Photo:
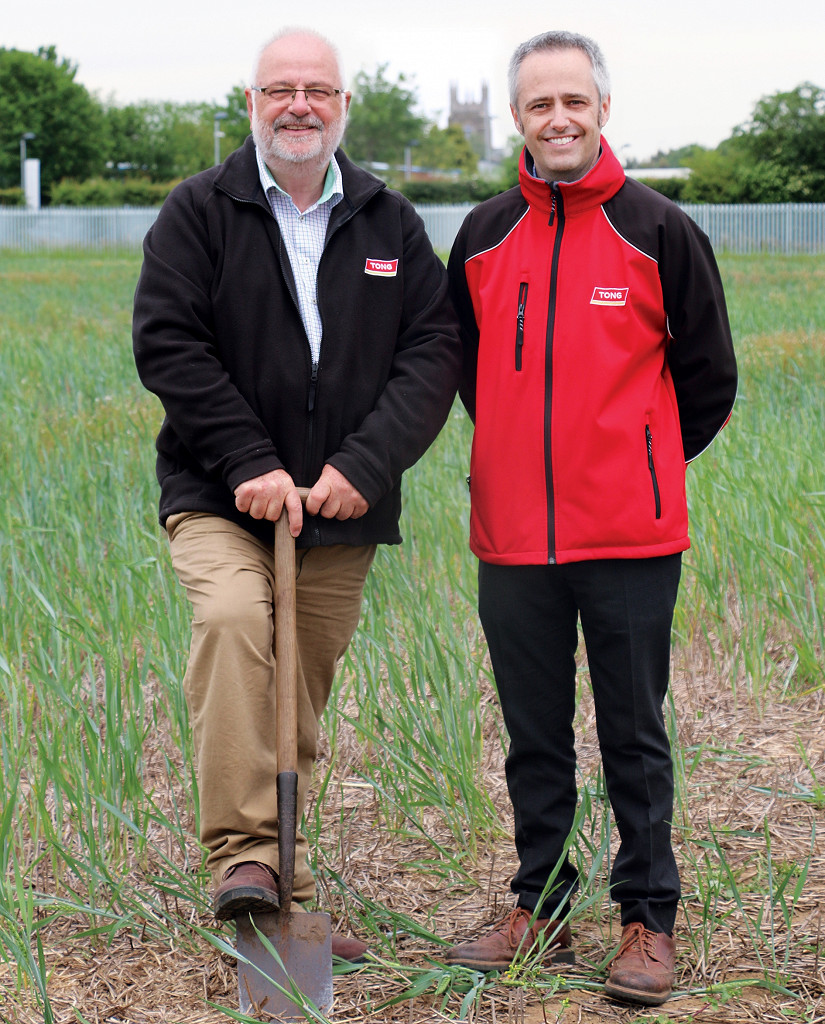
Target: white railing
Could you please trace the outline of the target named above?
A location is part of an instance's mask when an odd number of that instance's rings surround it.
[[[776,253],[825,253],[825,204],[736,204],[724,205],[702,204],[680,204],[685,211],[708,235],[715,250],[739,253],[762,251]]]
[[[61,207],[36,210],[0,209],[0,248],[28,251],[43,249],[84,249],[139,248],[145,234],[154,221],[159,211],[155,208],[89,208]]]
[[[0,250],[33,251],[43,249],[90,249],[139,248],[143,237],[157,215],[157,208],[75,208],[63,207],[36,211],[0,208]],[[708,234],[715,250],[721,252],[825,253],[825,204],[683,205],[684,209]],[[443,254],[449,250],[459,227],[472,205],[422,205],[418,207],[434,247]]]
[[[416,206],[416,210],[423,219],[428,235],[433,246],[439,253],[446,256],[464,219],[474,204],[447,205],[422,204]]]

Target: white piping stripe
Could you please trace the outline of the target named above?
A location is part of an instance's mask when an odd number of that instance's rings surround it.
[[[686,460],[686,465],[689,465],[703,454],[707,450],[720,434],[729,421],[733,413],[737,398],[738,398],[739,383],[737,379],[737,391],[734,397],[734,401],[730,408],[729,412],[722,425],[714,436],[709,441],[705,448],[699,452],[690,460]]]
[[[611,229],[623,242],[642,255],[658,265],[658,261],[649,254],[640,249],[621,234],[609,218],[603,206],[600,206],[601,211]],[[495,249],[501,245],[518,225],[523,218],[529,211],[529,206],[513,226],[498,242],[486,249],[467,257],[465,263]],[[685,464],[688,465],[703,454],[711,445],[722,431],[732,415],[738,394],[738,381],[737,384],[737,392],[728,414],[723,423],[715,435],[711,438],[706,447]],[[666,317],[668,335],[673,338],[669,325],[669,319]]]
[[[600,208],[608,224],[615,234],[626,244],[638,252],[658,265],[658,261],[652,256],[642,250],[623,235],[621,233],[612,222],[606,212],[603,205]]]
[[[658,265],[658,261],[653,257],[639,248],[622,235],[611,221],[602,205],[601,210],[606,220],[610,227],[614,232],[623,242],[642,255]],[[737,383],[737,391],[727,416],[719,429],[709,441],[707,445],[690,460],[685,463],[687,465],[699,458],[711,445],[716,439],[724,428],[732,415],[738,394],[738,381]],[[676,341],[670,329],[669,318],[666,313],[666,326],[669,337]]]
[[[513,225],[506,235],[493,245],[484,250],[482,250],[469,256],[465,260],[465,264],[478,257],[492,251],[500,246],[518,226],[522,220],[529,212],[529,205],[522,215]]]

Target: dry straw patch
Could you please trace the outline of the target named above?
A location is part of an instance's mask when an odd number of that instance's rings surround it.
[[[825,886],[822,838],[810,842],[823,807],[810,799],[812,776],[825,777],[825,742],[819,729],[825,700],[820,690],[794,702],[754,704],[702,664],[694,650],[677,658],[673,688],[679,751],[683,759],[693,758],[676,832],[686,900],[679,922],[678,994],[658,1011],[627,1007],[604,998],[596,971],[618,939],[618,921],[605,901],[574,923],[579,964],[564,976],[569,985],[557,993],[498,980],[465,1015],[470,1022],[562,1022],[699,1021],[738,1024],[745,1021],[825,1021],[825,963],[821,901]],[[373,791],[358,776],[365,750],[347,727],[339,734],[338,767],[323,809],[323,846],[352,897],[343,904],[336,884],[327,889],[336,928],[354,929],[369,939],[378,959],[355,973],[337,977],[333,1021],[411,1024],[456,1018],[461,994],[444,1001],[430,993],[385,1010],[375,1009],[408,989],[413,972],[439,965],[439,946],[421,936],[365,934],[361,910],[365,900],[407,916],[448,943],[476,934],[509,908],[508,880],[516,865],[509,836],[485,849],[473,871],[474,885],[450,883],[407,866],[431,855],[427,844],[385,830]],[[229,1018],[208,1003],[236,1006],[236,978],[233,962],[194,934],[190,926],[212,924],[189,905],[168,908],[179,929],[177,942],[123,934],[107,945],[75,938],[86,922],[65,917],[43,931],[51,1004],[58,1024],[87,1020],[96,1024],[216,1024]],[[806,886],[795,907],[789,932],[778,914],[771,944],[756,943],[745,919],[764,903],[766,862],[764,820],[769,820],[772,865],[810,865]],[[706,950],[691,944],[688,933],[703,928],[696,855],[714,831],[737,882],[742,905],[723,893],[717,912],[724,920],[714,929]],[[484,777],[508,832],[511,818],[503,777],[503,754],[491,723]],[[585,779],[596,779],[598,757],[592,703],[584,685],[578,725],[580,760]],[[42,1019],[32,1004],[1,1010],[8,1024],[34,1024]],[[787,973],[784,993],[756,986],[778,961]],[[136,865],[132,867],[135,885],[152,888]],[[6,967],[0,981],[13,988],[13,972]],[[183,794],[168,794],[168,803],[184,804]],[[149,750],[149,763],[163,759]]]

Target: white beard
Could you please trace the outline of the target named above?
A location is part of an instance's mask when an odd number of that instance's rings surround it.
[[[312,112],[299,119],[288,113],[282,114],[268,122],[254,109],[252,120],[252,132],[255,143],[266,162],[283,162],[291,164],[314,164],[326,166],[340,143],[346,126],[346,116],[345,112],[327,125]],[[289,124],[299,124],[316,129],[316,134],[311,139],[289,140],[289,132],[281,126]]]

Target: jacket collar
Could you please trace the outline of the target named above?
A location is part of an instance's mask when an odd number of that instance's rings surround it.
[[[584,177],[574,182],[557,182],[549,183],[535,177],[527,171],[525,159],[527,152],[526,147],[522,152],[519,165],[519,182],[522,193],[529,205],[549,215],[552,210],[556,197],[561,195],[566,216],[579,214],[604,203],[619,191],[625,180],[625,172],[602,135],[600,155],[596,163]]]
[[[238,201],[256,203],[271,212],[260,181],[253,137],[249,135],[241,147],[229,155],[219,169],[214,180],[215,186]],[[334,155],[341,170],[345,203],[352,210],[356,209],[374,194],[386,187],[384,182],[351,162],[339,148]]]

